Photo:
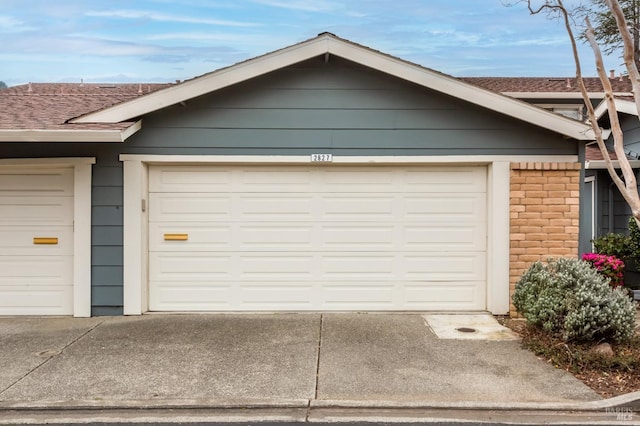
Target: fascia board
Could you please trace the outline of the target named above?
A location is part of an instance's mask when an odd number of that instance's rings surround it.
[[[636,108],[635,102],[629,101],[628,100],[614,99],[615,106],[618,113],[623,113],[631,115],[638,115],[638,112]],[[603,100],[595,109],[595,114],[597,119],[599,120],[608,112],[608,108],[606,100]]]
[[[575,92],[502,92],[502,94],[508,96],[520,99],[571,99],[569,100],[578,99],[583,100],[581,93]],[[588,95],[591,98],[605,98],[605,92],[589,92]],[[613,96],[632,96],[632,92],[615,92]]]
[[[605,169],[607,168],[605,160],[595,160],[591,161],[585,161],[585,169],[590,169],[594,170]],[[634,169],[640,168],[640,160],[629,160],[630,166]],[[620,169],[620,164],[618,160],[612,160],[613,167],[616,169]]]
[[[59,129],[0,129],[0,142],[66,142],[75,143],[110,142],[121,143],[141,129],[141,121],[138,121],[124,130],[117,130]]]

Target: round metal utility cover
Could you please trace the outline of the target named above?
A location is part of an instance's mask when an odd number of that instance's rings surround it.
[[[477,331],[476,329],[468,327],[459,327],[461,328],[456,328],[456,331],[464,333],[476,333]]]

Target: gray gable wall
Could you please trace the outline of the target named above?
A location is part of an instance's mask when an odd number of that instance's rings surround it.
[[[122,166],[118,158],[120,153],[139,154],[226,155],[302,155],[319,152],[343,155],[578,155],[578,143],[547,131],[334,57],[325,64],[323,56],[187,102],[143,117],[142,130],[122,144],[0,143],[0,157],[66,157],[95,156],[98,160],[93,170],[92,231],[92,315],[122,314]]]

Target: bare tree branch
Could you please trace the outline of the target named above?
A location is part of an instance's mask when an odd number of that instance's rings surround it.
[[[624,49],[624,62],[627,69],[632,86],[638,116],[640,119],[640,74],[638,70],[634,55],[634,45],[633,38],[629,30],[622,8],[617,0],[604,0],[610,9],[616,21],[618,29],[622,38]]]
[[[621,127],[611,84],[604,68],[602,54],[596,41],[594,31],[587,16],[585,20],[587,27],[586,37],[594,53],[597,72],[603,86],[614,142],[614,149],[624,178],[624,182],[620,179],[614,169],[609,156],[608,151],[601,136],[597,140],[599,146],[603,154],[606,152],[605,162],[609,172],[621,193],[631,208],[635,218],[640,215],[640,197],[638,193],[635,174],[627,158],[624,149],[624,134]],[[589,118],[593,128],[598,127],[597,119],[592,111],[592,104],[590,110],[588,106]],[[586,89],[582,96],[586,96]],[[631,60],[633,63],[633,55]]]
[[[576,76],[582,97],[586,106],[590,124],[593,130],[596,142],[602,154],[608,171],[614,183],[630,207],[636,221],[640,226],[640,199],[635,174],[624,151],[624,135],[619,119],[612,87],[605,69],[601,51],[596,39],[595,33],[587,14],[585,22],[587,28],[585,35],[593,51],[598,75],[603,87],[614,143],[614,149],[623,177],[619,176],[605,143],[602,130],[599,126],[594,107],[591,101],[582,76],[581,65],[571,21],[571,14],[564,5],[562,0],[546,0],[539,8],[534,8],[531,4],[531,0],[526,0],[530,13],[536,14],[546,10],[559,14],[564,22],[565,28],[569,37],[576,69]],[[621,7],[618,0],[605,0],[606,4],[611,10],[614,15],[625,46],[624,60],[632,82],[636,107],[640,115],[640,74],[634,59],[634,50],[633,39],[630,33]]]

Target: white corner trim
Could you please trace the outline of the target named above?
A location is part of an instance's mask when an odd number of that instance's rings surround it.
[[[74,264],[73,313],[74,317],[91,317],[91,233],[92,175],[92,163],[83,163],[74,165],[74,255],[73,260]]]
[[[119,159],[123,161],[124,177],[124,315],[139,315],[147,311],[148,303],[146,293],[148,277],[146,267],[148,260],[146,222],[147,213],[141,210],[142,199],[148,200],[147,165],[158,164],[171,165],[244,164],[307,164],[311,160],[306,156],[196,156],[140,155],[122,154]],[[563,156],[479,156],[361,157],[334,157],[334,164],[412,164],[439,165],[452,164],[488,165],[488,192],[487,291],[487,309],[494,314],[508,314],[510,304],[509,293],[509,219],[510,162],[578,162],[578,156]]]
[[[143,307],[147,304],[143,299],[143,290],[147,285],[143,280],[146,276],[142,267],[146,264],[146,253],[143,257],[143,251],[146,246],[144,241],[146,234],[143,225],[143,214],[141,208],[142,199],[147,198],[143,186],[143,175],[145,168],[141,161],[124,161],[123,168],[123,265],[124,272],[123,281],[123,315],[139,315],[144,312]]]
[[[508,314],[510,307],[509,282],[510,218],[510,161],[495,161],[489,166],[488,175],[488,230],[487,253],[488,257],[487,264],[487,310],[495,315]]]
[[[42,129],[6,129],[0,130],[0,142],[60,142],[81,143],[104,142],[115,142],[119,144],[141,129],[141,122],[138,121],[124,130],[104,130],[70,129],[50,130]]]
[[[515,118],[578,140],[594,140],[590,127],[579,121],[569,119],[510,97],[470,84],[458,79],[341,39],[329,34],[323,34],[313,39],[209,73],[185,82],[72,120],[73,123],[114,123],[121,122],[209,93],[323,54],[332,54],[393,76]]]

